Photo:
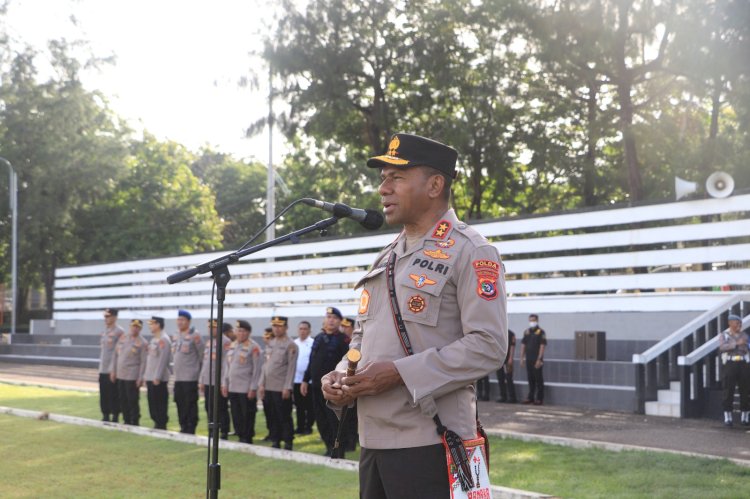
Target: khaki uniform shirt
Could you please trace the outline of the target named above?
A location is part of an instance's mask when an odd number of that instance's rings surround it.
[[[375,361],[393,361],[405,384],[378,395],[358,397],[359,434],[362,447],[376,449],[390,449],[423,446],[440,443],[432,417],[437,412],[444,425],[466,439],[476,437],[476,402],[473,382],[498,369],[506,356],[508,342],[504,269],[498,252],[483,236],[457,219],[453,210],[448,210],[432,230],[407,251],[404,232],[399,235],[393,248],[397,256],[394,275],[397,300],[415,355],[408,356],[401,345],[390,306],[386,267],[392,246],[386,248],[379,254],[370,270],[356,287],[363,286],[358,313],[358,326],[354,332],[350,348],[361,349],[360,367]],[[338,370],[346,370],[346,360],[337,365]]]
[[[101,334],[100,345],[100,354],[99,373],[106,374],[110,372],[111,359],[118,339],[124,334],[123,328],[116,324],[112,327],[107,329]]]
[[[163,331],[158,338],[152,337],[148,344],[148,353],[146,362],[146,366],[143,379],[148,382],[152,382],[157,379],[163,382],[168,382],[170,374],[169,368],[169,364],[171,357],[171,341],[168,335]]]
[[[178,332],[173,338],[172,353],[173,351],[175,381],[197,381],[199,377],[204,346],[201,336],[191,327],[187,333]]]
[[[273,338],[269,342],[265,352],[265,358],[260,380],[259,385],[264,387],[265,391],[276,391],[280,392],[286,389],[292,390],[296,368],[296,363],[298,355],[298,348],[292,339],[287,336],[281,339],[277,338]]]
[[[252,390],[257,390],[262,368],[263,360],[259,345],[254,341],[249,339],[242,343],[236,341],[232,342],[226,357],[226,367],[223,378],[222,386],[226,386],[229,392],[240,393],[247,393]]]
[[[216,340],[213,337],[210,342],[206,342],[204,349],[202,365],[199,378],[199,384],[209,386],[213,386],[215,377],[217,354],[216,350],[217,346]],[[222,344],[223,348],[222,355],[222,367],[221,371],[222,375],[226,372],[226,354],[229,348],[232,343],[231,340],[222,334]],[[209,373],[209,364],[212,368]]]
[[[143,380],[146,364],[148,349],[148,342],[139,335],[134,337],[129,334],[122,334],[115,347],[110,366],[110,372],[115,374],[116,378],[129,381]]]

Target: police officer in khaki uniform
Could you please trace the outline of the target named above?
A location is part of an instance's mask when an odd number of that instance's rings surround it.
[[[294,430],[292,418],[292,392],[298,352],[298,347],[291,338],[287,336],[288,321],[286,317],[277,316],[272,318],[271,322],[274,338],[269,341],[265,354],[265,359],[259,382],[258,395],[263,401],[264,405],[268,407],[269,431],[270,439],[274,448],[280,448],[280,442],[284,440],[284,449],[291,450],[294,434]]]
[[[119,339],[124,333],[123,328],[116,323],[118,315],[118,310],[113,308],[107,308],[104,311],[105,331],[101,334],[100,343],[99,378],[100,398],[100,407],[102,414],[102,421],[106,421],[117,422],[119,413],[121,412],[120,407],[117,386],[110,379],[110,366],[115,347]]]
[[[174,397],[177,408],[181,433],[194,434],[198,423],[198,383],[204,347],[200,334],[190,325],[192,317],[188,311],[179,309],[177,321],[178,332],[173,339],[173,351],[175,382],[174,387]]]
[[[748,345],[748,334],[742,331],[742,318],[735,314],[729,314],[728,319],[729,329],[719,334],[719,349],[723,366],[723,383],[724,393],[722,405],[724,412],[724,425],[733,426],[733,411],[735,386],[739,387],[741,420],[742,426],[750,426],[750,349]]]
[[[236,338],[227,351],[226,362],[221,389],[224,396],[229,398],[233,423],[240,442],[252,444],[255,433],[255,418],[257,410],[257,393],[262,364],[262,358],[260,348],[256,342],[249,338],[252,328],[249,322],[244,320],[239,320],[236,324],[235,332]]]
[[[148,343],[139,335],[142,328],[142,321],[135,319],[130,322],[130,334],[124,334],[120,336],[113,354],[110,367],[110,378],[113,383],[117,383],[119,399],[120,399],[124,423],[128,425],[138,425],[140,416],[139,400],[140,396],[139,389],[143,385],[143,381],[148,351]]]
[[[350,347],[361,351],[362,356],[356,376],[345,377],[346,362],[340,363],[336,370],[322,377],[325,398],[340,407],[357,401],[361,450],[360,465],[360,493],[362,498],[448,498],[451,494],[445,452],[433,418],[437,413],[442,424],[463,439],[476,438],[476,401],[473,382],[500,367],[508,345],[504,272],[499,253],[484,237],[458,219],[449,205],[451,180],[455,177],[456,150],[429,139],[404,133],[393,136],[387,154],[370,159],[367,166],[381,169],[380,195],[387,224],[404,226],[400,235],[376,257],[373,266],[356,287],[361,289],[358,322]],[[396,326],[395,302],[398,306],[413,354],[408,356],[408,344],[403,345]],[[389,293],[389,280],[393,285],[393,303]]]
[[[163,330],[165,322],[163,317],[153,316],[148,322],[152,336],[148,344],[148,352],[144,377],[147,387],[147,397],[150,415],[155,424],[154,428],[166,430],[168,419],[168,383],[170,374],[169,367],[171,356],[171,341],[168,336]]]
[[[201,371],[199,377],[199,391],[204,397],[204,406],[209,424],[212,420],[213,403],[212,399],[214,391],[213,387],[215,380],[218,343],[216,339],[218,328],[218,320],[209,320],[208,324],[211,336],[210,343],[205,345]],[[229,419],[229,401],[226,395],[220,393],[218,403],[219,407],[218,412],[220,431],[220,438],[226,440],[228,436],[230,424]],[[234,331],[232,325],[225,322],[222,326],[222,367],[221,371],[222,375],[226,372],[226,354],[232,342],[229,338],[226,333]],[[208,367],[211,366],[210,373]]]

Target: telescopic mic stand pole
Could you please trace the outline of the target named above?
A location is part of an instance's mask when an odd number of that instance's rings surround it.
[[[343,447],[341,445],[341,441],[346,424],[349,406],[344,406],[342,410],[334,446],[331,452],[331,457],[335,459],[338,458],[343,458],[345,454]],[[346,376],[354,376],[356,373],[357,365],[361,358],[361,352],[355,349],[351,349],[347,352],[346,357],[348,362]]]
[[[231,278],[228,268],[224,266],[211,271],[216,284],[217,308],[215,373],[213,387],[210,387],[212,413],[209,428],[212,443],[210,464],[208,470],[208,489],[207,494],[210,499],[218,499],[218,490],[221,486],[221,467],[218,461],[219,445],[219,400],[220,394],[223,345],[223,333],[222,329],[224,312],[224,303],[226,295],[226,287]]]

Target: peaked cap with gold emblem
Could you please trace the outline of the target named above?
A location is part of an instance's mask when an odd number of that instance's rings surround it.
[[[382,168],[389,165],[404,168],[416,166],[429,166],[455,179],[456,174],[455,167],[458,154],[456,150],[451,147],[431,139],[412,134],[398,133],[393,136],[390,142],[388,150],[385,154],[371,158],[367,161],[367,166],[373,168]]]

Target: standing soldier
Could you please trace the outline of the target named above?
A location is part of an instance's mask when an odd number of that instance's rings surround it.
[[[190,324],[192,316],[187,310],[179,310],[177,320],[178,332],[175,336],[173,343],[173,352],[175,379],[174,388],[174,397],[177,407],[181,433],[194,434],[198,423],[198,382],[203,354],[204,345],[200,336]]]
[[[204,405],[209,423],[209,428],[212,421],[214,385],[215,379],[218,342],[216,340],[218,328],[218,324],[216,320],[209,320],[208,323],[211,337],[210,341],[211,343],[205,346],[201,370],[199,378],[199,391],[204,397]],[[218,402],[219,406],[218,413],[220,432],[220,438],[227,440],[229,431],[229,423],[228,400],[226,396],[220,393]],[[224,323],[222,326],[222,373],[226,372],[226,353],[232,341],[226,335],[227,332],[231,332],[233,328],[230,324]],[[212,370],[209,373],[209,364]]]
[[[529,317],[529,328],[524,331],[521,349],[521,366],[526,365],[529,391],[527,398],[522,403],[529,404],[542,405],[544,398],[543,363],[544,353],[547,343],[545,331],[538,326],[538,315],[532,313]]]
[[[117,383],[119,399],[122,409],[124,424],[138,426],[140,415],[139,399],[140,395],[139,390],[142,385],[146,364],[148,349],[147,342],[139,335],[142,328],[142,321],[135,319],[130,322],[130,335],[121,335],[115,348],[110,367],[110,378],[113,383]]]
[[[221,389],[224,397],[228,397],[231,403],[231,410],[234,427],[240,442],[252,444],[255,433],[255,418],[257,410],[257,397],[258,383],[262,366],[262,359],[259,345],[249,337],[252,329],[248,321],[238,320],[236,326],[236,339],[229,347],[226,358],[226,368],[224,372]]]
[[[274,337],[273,330],[270,326],[264,329],[263,340],[263,347],[264,359],[265,357],[265,353],[269,352],[268,348],[271,341]],[[268,433],[263,439],[263,441],[271,441],[271,419],[269,413],[269,408],[264,402],[263,407],[264,416]],[[262,401],[263,397],[259,396]]]
[[[264,406],[268,405],[268,413],[270,428],[270,439],[274,448],[280,448],[280,441],[284,441],[284,449],[292,450],[294,431],[292,416],[292,394],[298,349],[295,342],[287,336],[288,321],[286,317],[275,316],[271,321],[274,338],[269,341],[265,356],[265,360],[259,383],[258,396],[263,399]]]
[[[120,410],[117,386],[110,380],[110,367],[113,354],[116,345],[119,339],[124,333],[123,328],[116,323],[118,315],[118,310],[113,308],[108,308],[104,310],[105,331],[101,334],[100,345],[99,380],[100,394],[100,406],[103,417],[102,421],[118,422],[118,417]]]
[[[733,426],[733,410],[735,386],[739,387],[741,418],[741,425],[750,426],[750,353],[748,345],[748,335],[742,331],[742,319],[739,315],[731,314],[728,317],[729,326],[728,330],[723,332],[719,335],[719,348],[723,365],[723,381],[724,395],[723,400],[724,422],[725,426]]]
[[[313,408],[318,431],[322,440],[326,445],[326,455],[330,456],[334,446],[338,425],[338,418],[332,409],[328,407],[321,391],[321,378],[334,369],[349,348],[346,335],[340,332],[340,326],[342,319],[342,313],[335,307],[327,307],[322,331],[316,336],[311,350],[309,366],[305,374],[301,389],[303,394],[310,392],[313,402]]]
[[[169,365],[171,354],[171,342],[168,336],[163,330],[165,322],[162,317],[153,316],[148,322],[152,337],[148,344],[148,353],[144,377],[147,387],[147,397],[150,415],[155,424],[154,428],[166,430],[168,419],[168,383],[170,374]]]
[[[508,402],[513,403],[517,403],[516,393],[513,378],[513,358],[515,353],[516,339],[514,332],[508,329],[508,352],[503,366],[496,372],[499,388],[500,395],[496,402],[501,403]]]

